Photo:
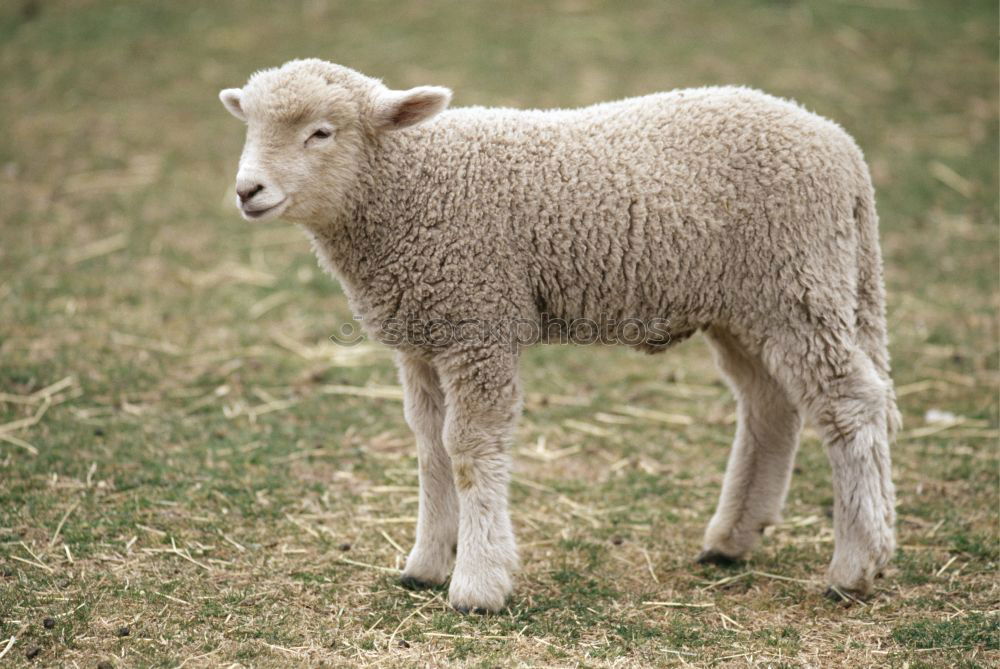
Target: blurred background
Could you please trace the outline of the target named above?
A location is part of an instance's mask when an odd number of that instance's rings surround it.
[[[0,653],[17,662],[279,666],[318,661],[365,664],[517,661],[556,664],[745,663],[747,657],[797,665],[997,662],[998,114],[997,3],[939,0],[672,2],[598,0],[450,2],[8,0],[0,6]],[[616,349],[543,348],[530,351],[523,366],[528,400],[515,451],[514,513],[525,565],[510,613],[485,620],[448,613],[440,592],[406,593],[392,577],[412,539],[417,469],[390,354],[377,346],[335,347],[328,338],[350,315],[338,284],[319,270],[300,231],[284,223],[245,223],[234,209],[232,185],[244,130],[217,102],[218,89],[241,85],[253,71],[298,57],[320,57],[352,67],[398,88],[435,83],[455,90],[454,106],[567,107],[686,86],[740,83],[796,100],[843,125],[867,153],[878,195],[895,375],[907,426],[894,448],[902,550],[872,604],[844,609],[819,597],[831,546],[829,471],[819,442],[806,433],[786,516],[747,565],[733,571],[690,564],[716,499],[733,426],[733,401],[698,339],[655,359]]]

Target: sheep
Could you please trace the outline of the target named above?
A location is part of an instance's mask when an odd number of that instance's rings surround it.
[[[814,423],[825,442],[833,478],[835,545],[827,577],[831,590],[864,596],[895,551],[895,511],[889,445],[901,422],[890,375],[882,270],[873,187],[859,146],[839,126],[792,103],[740,86],[678,90],[569,110],[447,109],[452,91],[435,85],[398,90],[343,66],[309,58],[255,73],[243,88],[220,91],[221,102],[248,127],[236,180],[237,204],[248,221],[282,217],[304,229],[322,266],[341,283],[367,334],[393,347],[404,392],[404,416],[417,439],[420,491],[415,543],[400,576],[411,587],[441,585],[451,576],[448,601],[459,612],[495,612],[506,605],[519,561],[508,508],[509,446],[522,405],[518,355],[531,341],[563,338],[571,323],[661,323],[652,336],[626,344],[653,353],[698,332],[704,332],[737,401],[738,423],[718,506],[705,531],[699,563],[744,559],[766,527],[779,521],[804,420]],[[427,323],[463,325],[436,339],[416,336]],[[524,338],[516,333],[522,324],[535,324],[547,334]]]

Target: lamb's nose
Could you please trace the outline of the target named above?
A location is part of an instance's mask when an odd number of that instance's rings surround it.
[[[244,203],[253,198],[258,193],[264,189],[263,184],[257,184],[253,186],[241,189],[237,189],[237,193],[242,203]]]

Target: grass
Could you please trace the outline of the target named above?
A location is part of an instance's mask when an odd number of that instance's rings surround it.
[[[997,618],[998,403],[997,6],[976,1],[658,3],[569,0],[556,3],[223,2],[183,3],[24,0],[0,7],[0,226],[0,651],[9,666],[511,666],[995,666],[999,661]],[[509,611],[491,617],[461,617],[446,608],[443,591],[406,592],[394,576],[413,537],[416,496],[415,450],[403,420],[390,353],[373,345],[338,349],[327,338],[351,317],[340,288],[318,270],[299,231],[278,223],[249,226],[232,209],[232,180],[242,132],[215,99],[218,89],[242,83],[252,70],[308,54],[343,62],[400,87],[427,83],[452,86],[458,105],[567,106],[682,86],[740,82],[792,97],[845,125],[867,152],[879,193],[895,374],[907,425],[894,449],[901,550],[871,602],[847,607],[820,596],[832,545],[830,472],[818,440],[806,433],[783,524],[771,530],[748,564],[730,569],[691,564],[718,493],[733,426],[733,403],[698,338],[656,359],[617,349],[541,347],[528,352],[522,369],[529,398],[515,448],[514,519],[525,563]],[[687,426],[622,413],[622,405],[691,416]],[[924,420],[931,409],[950,414],[942,423]]]

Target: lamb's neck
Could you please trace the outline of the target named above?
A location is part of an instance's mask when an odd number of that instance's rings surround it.
[[[368,146],[359,168],[356,185],[342,202],[324,207],[324,211],[300,223],[313,243],[313,247],[322,265],[342,282],[348,291],[363,289],[387,258],[399,250],[401,239],[413,233],[412,224],[422,206],[422,190],[417,186],[429,161],[426,133],[418,127],[399,132],[387,133]]]
[[[403,239],[413,233],[412,223],[424,208],[424,199],[431,196],[431,189],[421,187],[420,181],[426,177],[427,146],[418,127],[404,131],[387,133],[370,146],[365,167],[358,181],[357,202],[346,225],[347,236],[355,250],[362,250],[365,258],[372,260],[395,251]]]

